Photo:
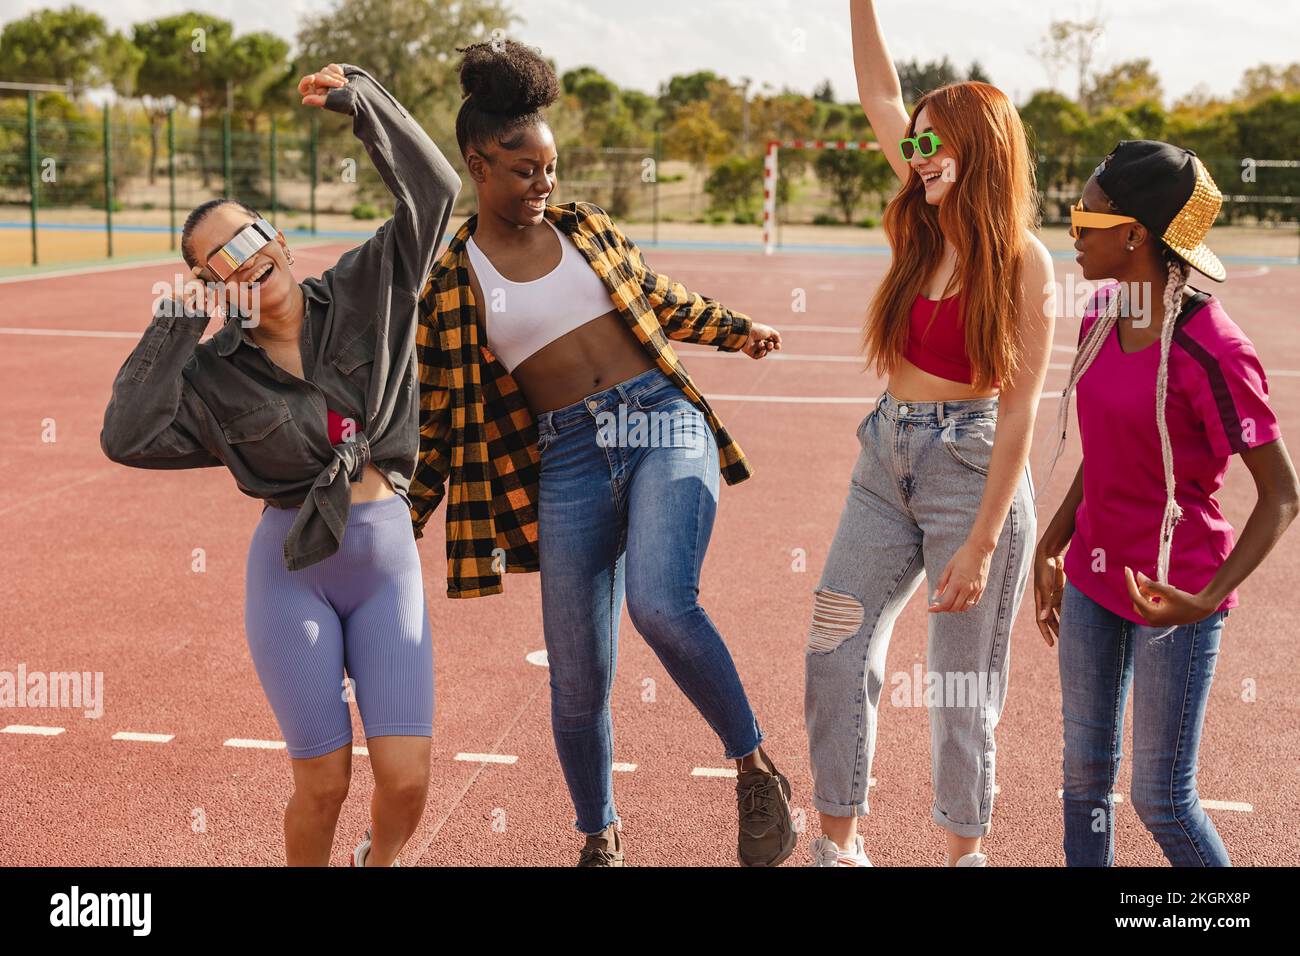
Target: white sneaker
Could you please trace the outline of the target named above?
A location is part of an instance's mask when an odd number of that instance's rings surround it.
[[[372,833],[371,828],[367,828],[366,834],[364,839],[353,851],[351,867],[364,867],[371,845]],[[396,867],[400,867],[400,858],[394,860],[392,866]]]
[[[974,852],[965,855],[959,858],[955,865],[958,867],[987,867],[987,855],[979,852]]]
[[[857,866],[871,867],[872,864],[864,851],[863,838],[859,835],[855,835],[854,848],[850,851],[843,850],[827,836],[822,835],[813,842],[811,850],[813,861],[810,865],[814,867]]]

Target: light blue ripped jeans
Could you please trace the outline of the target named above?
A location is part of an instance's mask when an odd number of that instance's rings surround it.
[[[950,402],[902,403],[886,392],[858,429],[861,451],[852,473],[847,500],[819,583],[806,652],[805,714],[814,782],[814,806],[824,814],[849,817],[865,814],[882,690],[888,684],[890,702],[900,706],[927,705],[930,717],[934,823],[959,836],[978,837],[989,832],[994,788],[994,731],[1005,700],[1011,628],[1027,583],[1036,531],[1032,481],[1026,467],[993,554],[982,599],[965,611],[930,614],[926,675],[903,671],[887,679],[885,661],[894,622],[925,574],[931,595],[946,564],[968,537],[983,496],[997,423],[998,397]]]

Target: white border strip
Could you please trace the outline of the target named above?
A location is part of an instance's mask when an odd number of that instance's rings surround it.
[[[112,735],[111,739],[127,741],[157,743],[167,743],[174,739],[175,735],[171,734],[148,733],[124,731],[120,731]]]
[[[0,733],[52,736],[58,735],[65,732],[65,728],[61,727],[22,725],[9,725],[0,730]]]
[[[287,749],[287,744],[283,741],[232,738],[225,741],[222,745],[235,748],[264,749],[270,750]]]
[[[515,764],[519,759],[517,755],[497,754],[473,753],[459,753],[455,755],[454,759],[458,761],[485,763],[508,764]]]

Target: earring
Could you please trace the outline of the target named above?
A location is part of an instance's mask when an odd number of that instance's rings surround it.
[[[1134,250],[1134,246],[1132,244],[1128,244],[1126,248],[1130,252]]]
[[[291,253],[286,251],[286,257],[288,264],[292,265],[294,263],[294,259]],[[1130,245],[1130,251],[1132,248]]]

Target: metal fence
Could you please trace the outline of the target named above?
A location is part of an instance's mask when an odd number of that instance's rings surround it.
[[[248,128],[249,118],[221,111],[196,123],[189,114],[103,110],[99,121],[37,114],[35,95],[28,95],[26,107],[12,99],[0,103],[0,206],[26,211],[25,222],[6,221],[11,263],[19,227],[30,229],[32,265],[40,261],[38,237],[42,230],[82,230],[78,242],[86,257],[127,253],[147,242],[154,253],[178,249],[180,228],[189,209],[210,198],[225,197],[243,200],[289,234],[356,236],[365,222],[386,217],[392,200],[344,121],[311,111],[308,123],[261,123],[261,129]],[[653,146],[629,148],[567,147],[562,150],[563,170],[553,202],[582,199],[600,203],[617,218],[650,224],[657,241],[660,221],[689,219],[721,221],[703,194],[704,171],[680,162],[671,165],[687,173],[666,176],[657,137]],[[1300,232],[1300,161],[1202,156],[1226,197],[1220,222]],[[1099,157],[1038,157],[1039,180],[1046,223],[1068,222],[1068,210]],[[801,185],[782,210],[781,222],[824,220],[834,203],[808,163],[799,166]],[[463,190],[463,212],[473,207],[473,190]],[[889,197],[881,195],[863,202],[864,209],[875,208]],[[448,158],[459,158],[454,144],[440,144]]]

